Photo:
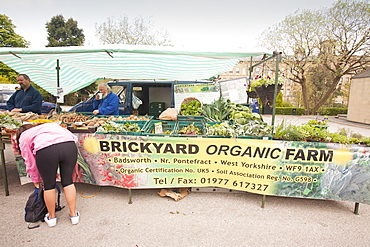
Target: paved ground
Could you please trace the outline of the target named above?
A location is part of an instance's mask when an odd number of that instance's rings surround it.
[[[26,199],[33,189],[31,183],[21,186],[14,161],[7,145],[6,156],[10,195],[5,197],[2,168],[0,172],[0,214],[1,218],[0,231],[1,246],[80,246],[127,246],[131,247],[156,246],[334,246],[370,246],[370,205],[360,204],[359,215],[353,214],[354,203],[333,201],[301,199],[267,196],[265,208],[261,208],[262,196],[243,192],[192,192],[185,198],[177,202],[167,197],[158,197],[159,189],[133,190],[133,204],[128,204],[128,190],[119,188],[90,186],[86,184],[77,184],[77,191],[85,196],[78,195],[77,203],[81,214],[81,223],[73,227],[68,220],[68,210],[64,209],[58,213],[58,226],[50,229],[44,223],[38,228],[29,230],[23,218]],[[370,136],[370,126],[351,123],[338,119],[329,122],[330,130],[345,126],[364,135]],[[298,123],[308,121],[311,117],[289,117],[277,116],[277,122],[284,118]],[[61,205],[66,205],[63,197]],[[270,117],[265,116],[265,122]],[[86,198],[96,193],[94,197]]]

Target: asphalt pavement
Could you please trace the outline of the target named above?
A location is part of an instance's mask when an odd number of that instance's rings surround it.
[[[32,184],[21,185],[9,143],[7,143],[5,153],[10,195],[5,197],[3,169],[0,173],[0,213],[1,217],[0,236],[2,246],[80,246],[126,246],[130,247],[159,246],[334,246],[370,246],[370,205],[360,204],[358,216],[353,213],[355,204],[351,202],[334,201],[267,196],[265,207],[261,207],[262,195],[243,192],[211,189],[200,192],[192,191],[188,196],[177,202],[168,197],[158,196],[159,189],[141,189],[132,191],[132,204],[129,200],[129,190],[120,188],[92,186],[80,183],[76,184],[78,194],[77,203],[81,215],[80,224],[72,226],[69,220],[67,208],[57,213],[58,223],[55,228],[48,228],[44,222],[39,228],[29,230],[24,220],[24,205],[33,188]],[[335,131],[339,128],[345,127],[370,137],[370,126],[334,118],[329,120],[329,131]],[[284,119],[299,124],[317,116],[276,116],[276,123]],[[271,121],[271,116],[263,116],[266,122]],[[66,205],[63,193],[61,204]]]

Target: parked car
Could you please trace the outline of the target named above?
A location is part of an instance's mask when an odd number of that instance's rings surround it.
[[[17,85],[18,84],[5,84],[1,85],[0,83],[0,110],[7,110],[7,102],[14,92],[14,89]],[[53,103],[43,101],[41,108],[41,114],[45,115],[50,114],[51,114],[56,111],[57,108],[59,112],[60,110],[61,112],[61,107]],[[10,89],[8,85],[11,85],[11,87],[15,87],[11,89]]]
[[[113,93],[117,94],[120,100],[119,107],[119,115],[131,115],[135,110],[132,101],[134,95],[140,99],[142,103],[136,111],[140,115],[159,115],[160,112],[153,112],[153,106],[159,103],[164,107],[158,110],[161,111],[167,108],[172,108],[175,106],[174,91],[174,84],[187,84],[202,83],[199,81],[153,81],[149,80],[139,81],[120,81],[115,80],[108,83]],[[88,99],[73,106],[69,111],[74,112],[79,112],[92,113],[93,109],[93,101],[97,92]]]

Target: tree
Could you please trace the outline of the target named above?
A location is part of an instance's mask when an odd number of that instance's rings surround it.
[[[261,36],[262,43],[268,48],[274,50],[282,51],[284,56],[283,62],[287,67],[289,71],[287,76],[293,81],[301,85],[302,92],[303,104],[306,110],[306,114],[315,114],[320,107],[329,99],[337,89],[342,76],[348,74],[354,74],[364,69],[370,62],[369,58],[370,52],[370,5],[367,1],[347,0],[338,0],[331,8],[314,11],[306,10],[302,11],[298,11],[287,17],[281,22],[265,31]]]
[[[78,22],[70,18],[66,21],[62,15],[58,15],[51,18],[50,22],[47,22],[46,25],[48,35],[47,39],[49,43],[48,43],[47,47],[73,46],[82,46],[85,40],[85,37],[82,30],[77,27]]]
[[[101,44],[120,44],[143,45],[170,46],[170,40],[168,32],[165,30],[155,30],[154,26],[150,18],[144,18],[141,16],[136,17],[132,22],[129,20],[128,16],[124,15],[119,19],[116,22],[113,17],[108,19],[107,21],[95,26],[96,35],[99,39]]]
[[[28,47],[29,43],[29,42],[25,40],[22,36],[18,35],[13,29],[17,27],[12,23],[12,21],[8,16],[1,14],[0,15],[0,47]],[[4,83],[12,83],[16,81],[16,78],[17,72],[1,62],[0,63],[0,71],[1,81]]]
[[[58,15],[51,18],[50,22],[47,22],[46,25],[48,36],[47,40],[49,42],[47,46],[48,47],[77,46],[82,46],[84,42],[85,38],[82,28],[81,30],[77,25],[79,23],[71,18],[69,18],[66,22],[63,15]],[[94,82],[92,84],[78,91],[79,93],[74,92],[67,95],[65,95],[65,103],[74,105],[79,102],[79,98],[75,94],[81,95],[82,97],[88,95],[88,92],[95,91],[96,86]],[[49,95],[48,97],[51,99],[55,96]]]
[[[283,93],[281,91],[277,94],[276,101],[276,107],[283,107]]]

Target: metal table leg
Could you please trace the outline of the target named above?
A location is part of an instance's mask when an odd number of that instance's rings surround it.
[[[4,156],[5,145],[3,141],[2,140],[1,127],[0,130],[0,154],[1,164],[3,168],[4,177],[4,181],[5,195],[8,196],[9,196],[8,181],[7,177],[7,173],[5,161],[5,154]]]
[[[359,215],[359,203],[355,203],[355,205],[354,214]]]

